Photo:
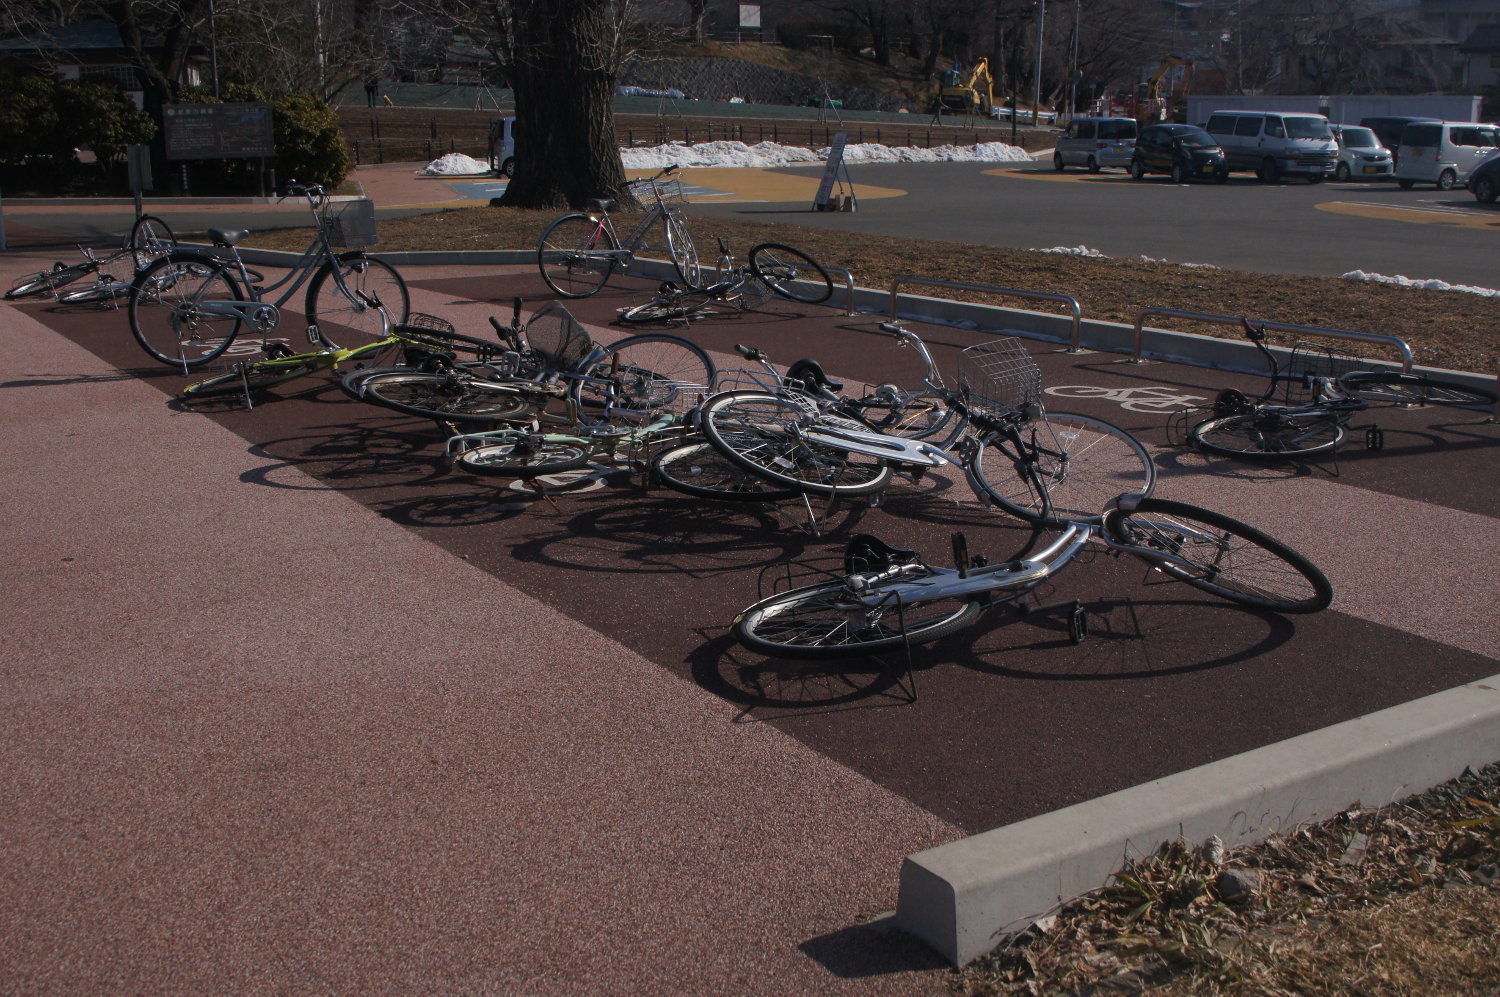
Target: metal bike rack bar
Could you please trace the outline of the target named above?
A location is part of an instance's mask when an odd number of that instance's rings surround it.
[[[889,308],[890,322],[898,321],[897,305],[899,296],[898,289],[902,284],[916,284],[947,289],[964,290],[1030,299],[1054,301],[1068,306],[1072,317],[1072,331],[1069,352],[1079,352],[1081,336],[1081,309],[1077,300],[1068,295],[929,278],[912,275],[900,275],[893,280],[890,291]]]
[[[1405,340],[1395,336],[1290,324],[1266,320],[1180,310],[1146,305],[1138,311],[1134,325],[1134,348],[1131,361],[1137,363],[1145,362],[1142,352],[1145,316],[1152,314],[1220,324],[1241,326],[1246,322],[1268,329],[1299,334],[1383,344],[1396,349],[1402,357],[1402,373],[1410,373],[1414,361],[1411,348]]]
[[[846,293],[845,308],[843,315],[847,317],[857,314],[855,307],[855,285],[852,272],[844,268],[832,267],[823,268],[831,275],[842,275]]]

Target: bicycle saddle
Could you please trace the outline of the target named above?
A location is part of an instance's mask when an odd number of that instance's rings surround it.
[[[617,206],[618,201],[611,199],[592,199],[587,202],[591,210],[597,213],[606,213]]]
[[[916,550],[895,547],[871,534],[855,534],[848,542],[844,556],[844,574],[873,571],[884,571],[896,565],[919,562],[920,558]]]
[[[834,392],[841,392],[845,384],[829,378],[819,363],[814,360],[805,358],[795,362],[788,368],[786,376],[788,380],[802,381],[813,387],[822,386]]]
[[[212,244],[230,247],[235,245],[250,234],[250,230],[240,229],[228,229],[212,228],[207,231]]]

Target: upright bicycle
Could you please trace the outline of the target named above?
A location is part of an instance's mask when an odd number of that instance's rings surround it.
[[[146,353],[157,361],[184,369],[204,365],[227,351],[246,327],[264,342],[279,329],[282,309],[306,282],[304,309],[308,342],[320,346],[356,348],[385,336],[387,316],[396,325],[406,319],[410,300],[404,280],[391,265],[357,250],[338,252],[342,224],[332,212],[330,198],[321,186],[291,183],[288,196],[304,196],[315,223],[314,238],[282,279],[262,287],[234,247],[250,233],[241,229],[209,229],[213,245],[227,251],[228,259],[179,248],[154,262],[136,276],[130,293],[128,314],[132,333]],[[380,302],[387,313],[383,315],[370,302]]]
[[[685,202],[679,180],[667,179],[679,169],[672,164],[651,177],[626,181],[626,187],[646,205],[645,215],[622,240],[608,212],[618,203],[607,199],[592,200],[589,213],[570,213],[557,218],[544,229],[537,246],[537,262],[545,283],[562,298],[585,298],[599,291],[614,272],[626,270],[640,248],[656,248],[645,241],[659,225],[663,229],[665,247],[681,281],[689,287],[699,287],[703,281],[698,257],[680,207]]]

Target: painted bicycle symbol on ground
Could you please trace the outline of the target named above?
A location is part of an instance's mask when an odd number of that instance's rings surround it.
[[[1205,396],[1186,394],[1167,386],[1146,386],[1111,388],[1082,385],[1061,385],[1044,388],[1044,392],[1055,397],[1075,399],[1103,399],[1113,401],[1128,411],[1147,413],[1171,412],[1199,407],[1210,400]]]

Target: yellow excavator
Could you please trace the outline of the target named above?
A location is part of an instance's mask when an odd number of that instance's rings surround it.
[[[948,113],[957,113],[989,115],[994,104],[993,83],[987,59],[981,57],[965,75],[956,70],[950,70],[942,74],[942,82],[937,96],[935,109],[937,114]]]
[[[1135,115],[1142,123],[1166,120],[1168,116],[1167,100],[1161,97],[1161,85],[1168,72],[1176,67],[1182,67],[1181,85],[1174,96],[1179,99],[1185,99],[1192,86],[1194,66],[1193,60],[1167,55],[1139,90],[1139,99]]]

